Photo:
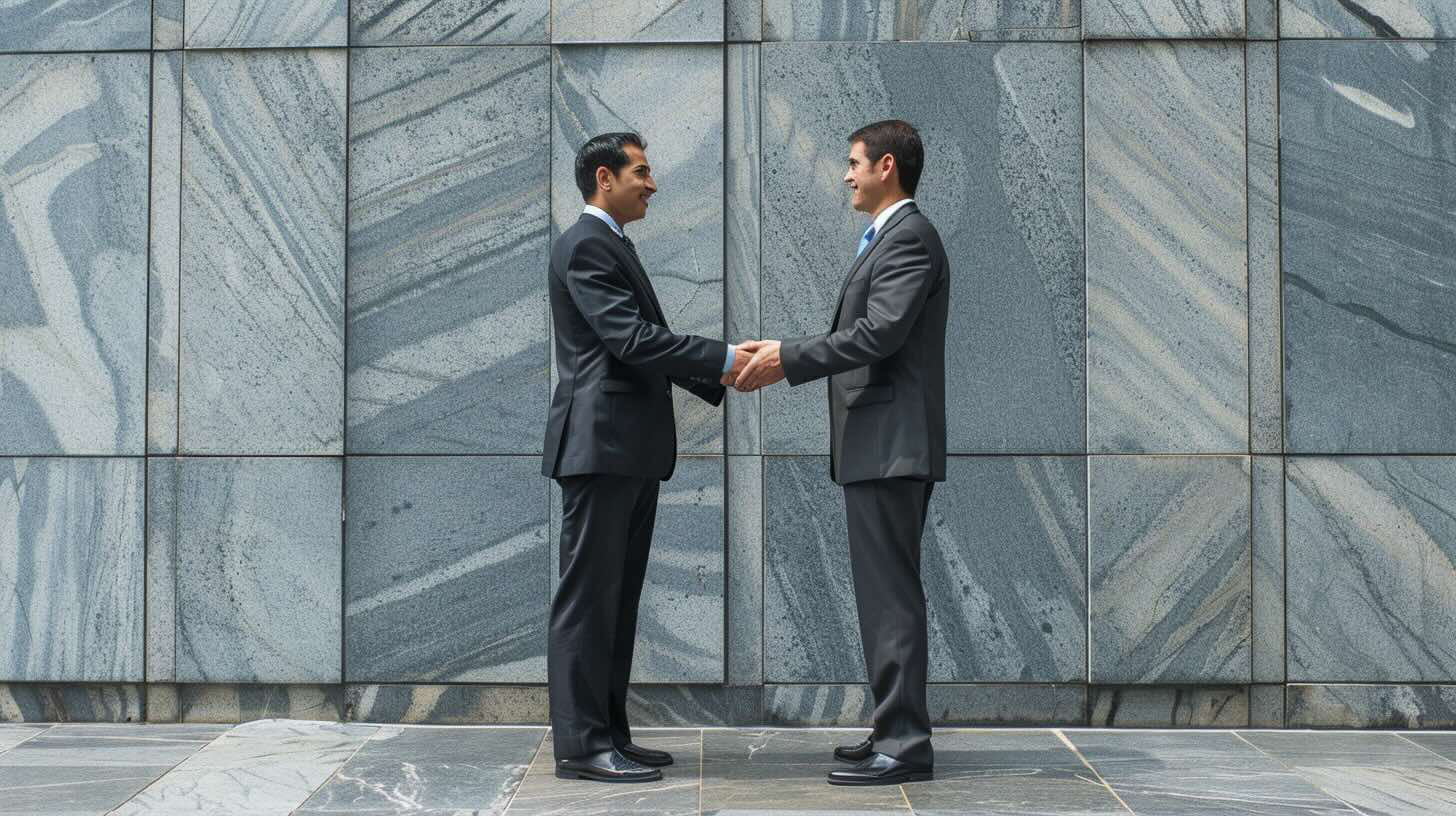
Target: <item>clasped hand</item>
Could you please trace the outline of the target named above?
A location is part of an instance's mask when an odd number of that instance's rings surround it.
[[[785,375],[782,366],[780,356],[780,341],[772,340],[753,340],[738,343],[732,368],[721,377],[721,385],[730,386],[741,392],[751,392],[784,379]]]

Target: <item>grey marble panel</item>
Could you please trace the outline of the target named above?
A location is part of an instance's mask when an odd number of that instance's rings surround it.
[[[725,198],[725,338],[730,344],[761,337],[760,248],[761,169],[760,164],[761,95],[760,90],[760,47],[756,45],[730,45],[725,48],[725,137],[726,144],[724,170]],[[744,394],[730,389],[723,405],[725,424],[725,451],[730,454],[757,454],[761,452],[761,391]]]
[[[725,24],[725,9],[723,0],[552,0],[551,38],[555,43],[588,42],[720,42],[724,40]]]
[[[285,720],[266,720],[239,725],[187,759],[113,813],[117,816],[139,816],[164,812],[187,812],[288,814],[298,807],[363,745],[378,727],[355,724],[306,722]]]
[[[725,0],[724,21],[725,32],[724,39],[733,42],[757,42],[762,39],[763,19],[763,0]]]
[[[548,590],[547,487],[537,457],[353,457],[346,467],[345,677],[350,681],[544,682],[546,678],[546,594]]]
[[[764,611],[763,607],[764,565],[763,457],[730,456],[726,458],[727,480],[726,502],[728,563],[727,622],[728,633],[726,679],[728,683],[760,685],[764,678]]]
[[[483,3],[473,0],[350,0],[351,45],[408,45],[546,43],[550,0],[499,0]]]
[[[47,816],[51,814],[106,814],[225,731],[220,726],[154,726],[127,724],[57,726],[0,755],[0,812]]]
[[[1078,40],[1081,27],[1081,3],[1092,0],[833,0],[763,0],[763,39],[768,40],[913,40],[930,41],[961,40]]]
[[[1046,814],[1125,815],[1129,812],[1056,733],[1043,730],[1003,731],[938,730],[934,735],[936,774],[934,784],[904,786],[905,796],[917,815],[948,816],[973,813],[1003,816],[1042,816]]]
[[[348,45],[348,0],[183,0],[186,48],[236,48],[342,46]]]
[[[545,278],[548,244],[548,136],[549,50],[543,47],[355,49],[350,76],[348,424],[350,452],[431,453],[539,453],[549,388]]]
[[[1090,680],[1099,683],[1249,683],[1251,675],[1251,477],[1248,457],[1095,457],[1090,465]]]
[[[0,452],[8,454],[141,454],[144,450],[146,351],[148,56],[137,52],[82,55],[0,55],[0,120],[6,123],[0,147],[0,289],[6,293],[0,311]],[[47,10],[40,3],[23,5],[19,13],[44,17]],[[77,12],[76,3],[49,4]],[[0,19],[17,12],[13,6],[0,11]],[[14,29],[0,24],[1,40]]]
[[[1448,733],[1412,733],[1400,733],[1401,738],[1408,740],[1441,757],[1448,760],[1456,761],[1456,734]]]
[[[953,293],[947,340],[948,443],[950,452],[1079,452],[1084,450],[1084,360],[1080,55],[1075,45],[966,43],[845,45],[793,43],[763,46],[763,333],[777,338],[825,333],[866,218],[850,209],[842,180],[849,132],[874,120],[897,115],[916,124],[926,145],[928,169],[917,192],[917,203],[937,227],[950,259]],[[764,451],[788,453],[827,453],[828,444],[824,382],[764,390]],[[855,93],[844,93],[845,76],[855,76]]]
[[[151,456],[146,460],[145,581],[145,679],[150,683],[176,680],[177,540],[180,517],[178,511],[178,459]]]
[[[404,723],[451,724],[545,724],[548,720],[548,694],[545,686],[422,685],[351,685],[346,687],[346,719],[354,721]]]
[[[1456,685],[1379,685],[1291,684],[1287,687],[1287,725],[1292,728],[1456,728]]]
[[[1241,44],[1211,42],[1189,43],[1116,42],[1088,44],[1085,50],[1087,115],[1088,434],[1091,451],[1115,453],[1230,453],[1248,450],[1248,347],[1244,63]]]
[[[341,460],[333,458],[201,458],[181,460],[177,476],[177,679],[182,682],[335,683],[340,681],[342,548],[340,519],[342,480]]]
[[[341,453],[344,398],[344,117],[346,58],[341,50],[189,52],[183,93],[182,274],[180,401],[181,450],[188,453]]]
[[[758,685],[744,686],[696,685],[637,685],[629,688],[627,700],[628,720],[636,727],[685,727],[758,725],[764,722],[762,703],[763,698],[762,687]]]
[[[131,681],[143,679],[144,472],[141,459],[0,459],[0,628],[6,647],[0,651],[0,678],[16,681],[67,682]]]
[[[1233,733],[1153,733],[1096,731],[1066,733],[1073,744],[1134,813],[1226,815],[1232,813],[1256,813],[1271,816],[1330,816],[1357,813],[1338,800],[1316,788]]]
[[[1090,723],[1095,727],[1140,728],[1216,728],[1243,727],[1249,724],[1249,696],[1246,687],[1195,686],[1191,687],[1159,686],[1093,686],[1089,691],[1090,703],[1089,707]]]
[[[1289,42],[1280,46],[1281,216],[1285,311],[1285,411],[1288,450],[1311,453],[1456,453],[1456,320],[1456,214],[1450,206],[1450,191],[1456,187],[1456,122],[1450,115],[1456,92],[1449,78],[1456,69],[1456,43]]]
[[[1241,38],[1245,35],[1246,17],[1245,0],[1083,0],[1082,11],[1083,36],[1087,38]]]
[[[1345,37],[1360,38],[1456,38],[1456,8],[1446,0],[1279,0],[1279,28],[1281,37],[1296,38],[1302,37],[1317,38]]]
[[[1456,673],[1456,501],[1456,457],[1344,457],[1333,459],[1289,458],[1286,469],[1286,511],[1288,538],[1288,667],[1291,681],[1338,682],[1449,681]]]
[[[937,725],[1076,726],[1086,723],[1087,687],[1082,685],[1000,684],[960,684],[932,683],[927,686],[927,703],[932,722]],[[763,721],[783,725],[822,727],[867,726],[871,719],[873,704],[867,686],[862,684],[770,684],[763,687]]]
[[[633,743],[674,754],[675,766],[668,769],[660,781],[622,786],[579,780],[559,780],[554,775],[554,747],[549,733],[509,806],[510,816],[554,816],[559,813],[577,816],[616,816],[620,814],[651,814],[655,816],[692,816],[699,813],[701,790],[696,770],[702,766],[700,732],[695,730],[661,731],[638,729],[633,732]]]
[[[1250,444],[1252,452],[1279,453],[1283,451],[1282,390],[1282,322],[1279,244],[1279,156],[1277,43],[1250,42],[1246,47],[1247,164],[1248,185],[1249,347]]]
[[[864,682],[865,672],[849,559],[843,490],[829,479],[827,457],[766,457],[764,461],[764,576],[763,580],[764,652],[764,680],[770,683],[843,683]]]
[[[1304,779],[1346,803],[1356,812],[1370,816],[1396,816],[1403,814],[1449,813],[1456,809],[1456,764],[1395,734],[1356,734],[1256,732],[1240,735],[1262,751],[1295,770]]]
[[[923,540],[922,578],[929,607],[930,681],[1023,681],[1061,682],[1086,680],[1087,561],[1086,556],[1086,462],[1082,457],[951,457],[946,482],[936,486]]]
[[[826,785],[824,776],[834,745],[859,741],[861,733],[826,731],[785,731],[763,730],[703,731],[702,798],[699,812],[716,816],[787,813],[821,816],[846,813],[907,814],[911,812],[899,787],[846,788]]]
[[[213,684],[188,683],[177,685],[177,718],[186,722],[235,723],[277,718],[334,721],[344,719],[343,688],[337,685]]]
[[[552,188],[553,236],[577,221],[584,205],[572,179],[575,151],[591,137],[604,132],[630,130],[642,134],[658,191],[644,220],[627,225],[624,232],[632,237],[673,332],[722,338],[724,327],[724,49],[705,46],[653,46],[641,48],[570,47],[554,49]],[[685,390],[673,388],[680,453],[718,453],[724,451],[723,413]],[[658,82],[664,76],[675,77],[669,87]]]
[[[179,51],[152,54],[151,98],[150,188],[146,424],[146,453],[173,454],[177,451],[178,429],[177,419],[178,331],[180,281],[181,94],[183,54]]]
[[[0,51],[80,51],[106,49],[149,49],[150,0],[13,0],[0,7]]]
[[[1251,607],[1251,660],[1252,680],[1257,683],[1282,683],[1285,679],[1285,601],[1286,581],[1284,523],[1284,484],[1283,463],[1280,458],[1256,456],[1252,460],[1252,561],[1253,577]]]
[[[545,728],[475,729],[386,726],[379,728],[343,766],[293,813],[303,815],[346,813],[452,813],[503,814],[545,736]]]
[[[76,721],[99,722],[140,722],[143,718],[142,684],[54,684],[0,683],[0,720],[20,722],[55,722]]]
[[[52,726],[44,725],[0,725],[0,753],[7,751],[26,741],[43,733]]]
[[[1276,40],[1279,36],[1279,0],[1246,0],[1246,37],[1251,40]]]
[[[149,681],[145,688],[145,720],[149,723],[175,723],[181,721],[179,687],[174,684]]]
[[[1255,728],[1283,728],[1285,723],[1285,685],[1254,685],[1249,687],[1249,726]]]
[[[152,48],[175,50],[184,48],[183,25],[183,16],[184,0],[151,0],[151,22]]]

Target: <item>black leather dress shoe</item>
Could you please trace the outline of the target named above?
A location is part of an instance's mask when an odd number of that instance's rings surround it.
[[[912,765],[882,753],[874,753],[851,768],[831,771],[828,775],[828,783],[834,785],[894,785],[909,782],[933,780],[933,771],[930,766]]]
[[[576,758],[557,760],[555,773],[556,777],[564,779],[579,779],[608,782],[647,782],[660,780],[662,776],[661,771],[643,765],[624,756],[618,750],[609,750]]]
[[[673,765],[673,757],[668,752],[639,746],[633,743],[629,742],[618,747],[617,750],[626,757],[644,766],[657,767]]]
[[[867,738],[854,746],[839,746],[835,748],[833,754],[835,759],[843,762],[858,763],[869,757],[873,752],[871,739]]]

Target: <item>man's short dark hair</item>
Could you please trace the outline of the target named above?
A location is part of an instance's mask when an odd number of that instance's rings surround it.
[[[645,151],[646,145],[639,135],[633,132],[612,132],[594,136],[577,151],[575,162],[575,179],[584,200],[589,200],[597,192],[596,169],[605,165],[614,176],[630,161],[624,146],[631,145]]]
[[[877,162],[888,153],[894,157],[900,183],[905,192],[911,196],[915,194],[924,164],[924,148],[917,130],[906,121],[895,119],[875,122],[860,128],[850,135],[849,143],[863,142],[868,159],[872,162]]]

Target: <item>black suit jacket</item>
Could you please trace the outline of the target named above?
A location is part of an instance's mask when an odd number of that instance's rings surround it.
[[[785,376],[791,386],[828,376],[832,479],[839,484],[894,477],[907,477],[938,481],[945,480],[946,442],[944,353],[949,299],[949,263],[937,231],[912,202],[894,213],[855,261],[843,285],[829,333],[783,341],[780,353]]]
[[[560,378],[549,407],[544,443],[543,474],[551,478],[587,474],[614,474],[667,480],[676,466],[676,434],[670,387],[676,383],[716,406],[726,391],[718,382],[727,355],[724,341],[670,332],[649,279],[636,256],[602,219],[585,213],[552,246],[548,275],[548,290],[555,337],[556,361]]]

